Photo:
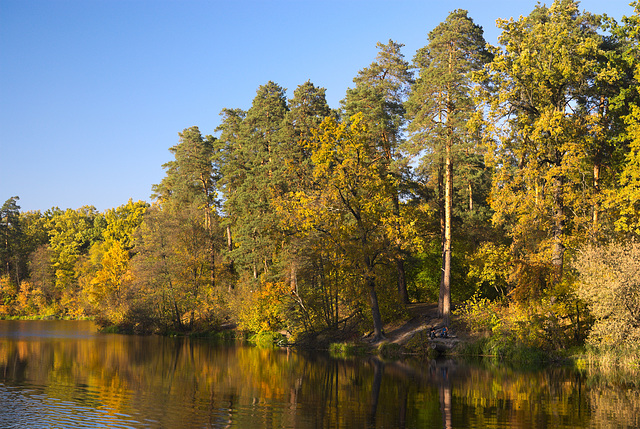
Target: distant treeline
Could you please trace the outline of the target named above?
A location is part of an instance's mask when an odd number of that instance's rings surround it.
[[[379,338],[384,323],[401,316],[406,302],[437,301],[445,324],[456,317],[477,329],[491,330],[495,337],[534,347],[560,348],[590,340],[593,345],[632,344],[640,338],[640,293],[637,289],[640,252],[633,241],[640,233],[640,103],[639,8],[636,2],[622,22],[580,11],[576,1],[558,0],[548,7],[538,4],[528,16],[497,22],[502,32],[498,47],[487,46],[481,29],[464,10],[456,10],[431,31],[425,44],[408,63],[398,42],[379,43],[376,59],[358,73],[337,110],[327,106],[324,89],[306,81],[287,100],[284,88],[271,81],[259,87],[249,110],[223,109],[216,137],[202,135],[196,126],[183,130],[171,152],[175,159],[164,165],[166,177],[153,188],[152,203],[132,202],[100,214],[93,207],[20,213],[18,197],[8,198],[1,211],[0,316],[93,316],[100,323],[140,332],[210,330],[230,321],[247,331],[287,331],[295,338],[326,331],[346,336],[369,331]]]

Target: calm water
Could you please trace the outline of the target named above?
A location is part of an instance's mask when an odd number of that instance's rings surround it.
[[[334,360],[320,353],[306,354],[284,349],[268,350],[237,345],[222,345],[204,340],[98,334],[91,322],[47,321],[0,321],[0,428],[400,428],[579,428],[640,427],[640,394],[634,389],[595,382],[584,375],[563,368],[524,373],[503,369],[489,369],[451,362],[385,362],[372,358]]]

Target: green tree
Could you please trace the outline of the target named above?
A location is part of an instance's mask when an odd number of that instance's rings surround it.
[[[201,212],[203,225],[208,234],[209,246],[209,273],[211,285],[215,285],[216,259],[220,246],[217,239],[219,227],[217,208],[219,204],[218,197],[218,186],[219,174],[218,165],[215,161],[216,139],[211,136],[203,137],[197,127],[192,127],[179,132],[180,142],[169,149],[176,159],[163,165],[166,170],[166,175],[160,184],[153,187],[155,194],[165,210],[177,213],[187,207],[195,209]]]
[[[369,144],[384,160],[379,166],[381,175],[389,175],[394,178],[395,184],[388,197],[393,201],[397,219],[400,213],[400,187],[403,169],[402,156],[399,150],[405,119],[405,110],[404,105],[413,77],[408,63],[401,52],[402,44],[390,40],[386,45],[378,42],[379,53],[373,63],[359,72],[354,79],[355,88],[347,90],[347,94],[342,103],[344,113],[347,119],[360,112],[363,114],[363,120],[367,125]],[[402,243],[396,242],[394,246],[396,254],[394,260],[396,265],[398,294],[404,303],[408,303],[407,286]]]
[[[296,192],[310,189],[313,185],[311,154],[305,142],[313,138],[313,133],[326,117],[336,116],[329,107],[325,95],[325,89],[316,87],[312,82],[308,81],[296,88],[293,98],[288,103],[289,108],[285,117],[283,145],[283,160],[286,164],[286,180],[288,184],[288,192]],[[315,280],[323,275],[316,270],[322,266],[317,260],[318,254],[313,251],[317,243],[310,238],[302,240],[292,231],[285,231],[285,241],[282,258],[288,269],[288,276],[292,291],[298,298],[301,309],[305,307],[302,302],[305,291],[301,292],[298,284],[300,280],[309,287],[314,288],[318,285]],[[302,269],[303,279],[298,275]]]
[[[437,177],[437,186],[440,203],[442,254],[442,271],[439,298],[439,311],[448,325],[451,306],[451,278],[452,222],[454,195],[454,164],[463,164],[463,160],[478,152],[474,145],[478,143],[469,121],[476,108],[472,95],[474,85],[471,79],[471,73],[481,69],[490,59],[481,27],[475,24],[465,10],[455,10],[429,34],[429,44],[418,51],[413,61],[420,75],[412,87],[407,106],[411,122],[408,129],[412,136],[408,149],[420,159],[420,168]],[[469,190],[469,207],[473,210],[473,192]],[[466,184],[471,190],[471,181]]]
[[[228,109],[224,108],[220,114],[222,117],[221,123],[215,130],[221,133],[217,143],[217,147],[216,162],[220,164],[221,177],[220,184],[226,200],[233,197],[235,186],[242,178],[244,174],[243,170],[242,157],[238,157],[237,151],[240,151],[242,147],[243,129],[243,121],[247,113],[240,109]],[[232,225],[236,222],[236,217],[229,204],[223,204],[222,208],[223,212],[222,223],[226,231],[227,244],[225,255],[228,261],[229,271],[233,273],[235,270],[235,266],[233,256],[234,245],[232,231]]]
[[[309,81],[298,86],[294,92],[294,97],[289,100],[287,112],[285,118],[283,144],[288,146],[284,152],[287,156],[283,157],[287,165],[287,172],[291,186],[302,188],[310,186],[312,178],[310,170],[311,166],[310,153],[303,143],[313,137],[313,131],[317,129],[322,121],[327,117],[334,115],[327,103],[324,88],[319,88]]]
[[[0,275],[6,275],[18,286],[23,275],[20,272],[20,262],[19,258],[21,251],[21,240],[22,234],[20,220],[20,206],[16,203],[20,198],[16,196],[7,199],[0,209]]]
[[[77,210],[69,209],[62,211],[58,209],[52,210],[46,215],[50,217],[47,226],[49,233],[51,261],[55,277],[56,299],[61,305],[61,311],[73,314],[79,313],[78,303],[77,264],[81,261],[81,257],[87,254],[93,243],[100,238],[101,232],[96,230],[94,224],[96,219],[99,215],[94,206],[85,206]]]
[[[274,226],[279,224],[270,206],[274,197],[287,191],[289,184],[287,180],[286,148],[292,145],[283,145],[285,117],[288,110],[284,89],[272,81],[259,87],[250,109],[246,113],[225,109],[222,115],[226,115],[220,128],[223,149],[221,171],[223,179],[224,211],[233,222],[232,226],[234,247],[230,258],[252,271],[254,278],[258,277],[259,273],[269,274],[270,268],[277,261],[281,235]]]

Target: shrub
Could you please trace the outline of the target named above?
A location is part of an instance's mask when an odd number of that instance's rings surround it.
[[[363,346],[352,343],[331,343],[329,347],[329,352],[332,357],[337,358],[345,358],[354,356],[358,356],[366,354],[366,350]]]
[[[502,321],[500,314],[502,310],[499,302],[480,297],[480,293],[477,293],[462,304],[458,309],[454,310],[454,315],[458,316],[462,322],[464,322],[469,329],[473,331],[487,331],[492,332],[500,328]]]
[[[384,342],[378,346],[378,354],[382,357],[388,359],[399,359],[402,355],[404,351],[402,346],[400,344]]]
[[[263,331],[253,335],[248,338],[249,342],[253,343],[257,346],[263,348],[269,348],[273,347],[277,345],[282,345],[286,344],[286,337],[282,334],[274,332]]]
[[[593,326],[588,338],[588,343],[596,348],[628,348],[637,345],[640,337],[640,244],[633,242],[623,244],[611,244],[604,246],[588,246],[580,252],[575,263],[575,267],[579,273],[578,296],[586,301],[595,319]]]
[[[235,309],[235,313],[238,323],[238,327],[242,330],[255,333],[266,331],[278,331],[286,328],[288,309],[290,302],[291,291],[284,282],[251,282],[247,281],[239,284],[236,291],[238,293],[231,304]]]

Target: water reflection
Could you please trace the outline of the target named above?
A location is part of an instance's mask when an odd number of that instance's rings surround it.
[[[383,428],[441,427],[445,428],[606,427],[638,427],[640,411],[638,392],[622,386],[592,385],[584,375],[565,369],[558,368],[532,373],[521,373],[508,369],[463,365],[454,361],[385,362],[376,358],[336,360],[319,353],[306,354],[284,349],[270,350],[178,338],[101,335],[87,322],[0,322],[0,427],[44,427],[94,427],[200,427]]]

